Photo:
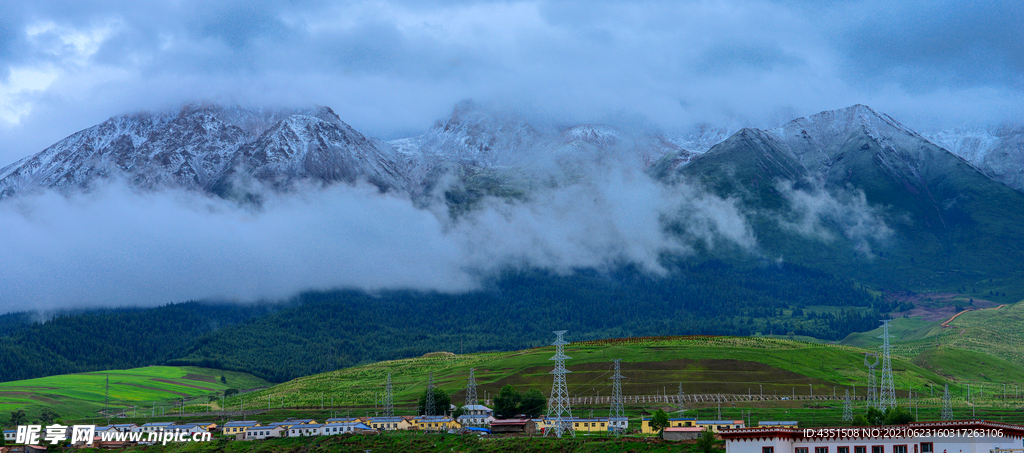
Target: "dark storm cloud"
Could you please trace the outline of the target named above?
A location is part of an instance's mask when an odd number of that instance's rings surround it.
[[[637,129],[670,131],[697,123],[763,127],[820,111],[864,103],[909,123],[1020,120],[1024,111],[1023,4],[1009,1],[964,3],[945,1],[739,1],[537,2],[477,1],[280,2],[276,1],[75,2],[38,0],[30,2],[0,2],[0,167],[36,152],[70,134],[126,112],[174,109],[189,101],[236,102],[246,106],[287,107],[329,106],[359,132],[390,139],[423,132],[465,98],[510,106],[547,128],[605,120]],[[140,195],[109,187],[92,198],[64,199],[51,194],[35,199],[29,209],[0,203],[0,228],[8,239],[0,242],[0,272],[20,287],[23,307],[41,299],[56,304],[80,290],[82,303],[160,302],[218,295],[237,298],[284,297],[298,290],[342,285],[372,289],[398,286],[455,291],[473,287],[474,270],[513,260],[560,270],[603,265],[613,256],[656,269],[658,253],[722,241],[756,249],[756,239],[734,204],[685,187],[669,190],[636,174],[622,175],[603,169],[585,183],[535,195],[543,203],[493,203],[463,224],[449,225],[405,200],[381,196],[368,189],[337,188],[298,199],[279,199],[263,213],[243,212],[220,201],[183,199],[171,194]],[[793,193],[806,215],[789,227],[805,232],[839,218],[852,241],[876,240],[886,231],[862,210],[859,197],[832,198]],[[678,216],[688,227],[685,244],[664,238],[660,216]],[[122,282],[141,282],[137,288],[103,301]],[[324,261],[324,252],[349,259]]]
[[[970,2],[950,1],[918,1],[898,2],[866,1],[839,9],[838,13],[847,15],[846,22],[831,38],[847,59],[846,64],[851,69],[850,80],[871,83],[894,80],[907,90],[915,92],[951,88],[994,86],[1018,90],[1024,89],[1024,26],[1020,23],[1024,15],[1024,3],[1017,1]]]
[[[141,3],[124,1],[68,2],[42,1],[0,3],[0,166],[33,153],[74,132],[124,112],[174,108],[185,102],[207,100],[273,106],[329,105],[348,123],[369,135],[393,138],[424,130],[464,98],[508,103],[562,124],[593,121],[615,114],[639,115],[670,130],[701,122],[760,127],[821,111],[864,102],[914,125],[921,117],[947,123],[1020,119],[1024,97],[1024,35],[1017,19],[1024,16],[1023,4],[1010,1],[972,3],[913,1],[892,5],[880,0],[848,1],[582,2],[302,2],[246,1]]]

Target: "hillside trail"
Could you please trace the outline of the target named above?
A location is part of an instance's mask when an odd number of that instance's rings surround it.
[[[949,324],[959,316],[965,313],[970,311],[983,310],[987,310],[991,309],[993,310],[997,310],[1007,305],[1006,304],[1002,304],[995,307],[988,308],[972,309],[966,309],[959,312],[955,314],[947,320],[940,324],[944,328],[950,327]],[[961,327],[958,327],[960,330],[959,334],[962,335],[965,333],[965,329]]]

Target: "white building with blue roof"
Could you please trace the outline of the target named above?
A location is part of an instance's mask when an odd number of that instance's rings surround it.
[[[322,425],[320,435],[332,435],[355,434],[359,434],[376,431],[373,428],[366,424],[361,422],[350,422],[348,423],[335,423]]]

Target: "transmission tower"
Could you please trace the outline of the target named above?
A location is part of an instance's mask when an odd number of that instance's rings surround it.
[[[550,360],[555,360],[555,368],[551,373],[554,377],[547,419],[557,437],[561,437],[567,431],[575,437],[573,426],[571,410],[565,375],[572,372],[565,369],[565,360],[572,358],[564,355],[564,346],[569,343],[564,341],[563,336],[567,331],[554,331],[558,339],[552,344],[556,347],[556,354]]]
[[[881,348],[883,351],[883,362],[882,378],[880,386],[879,405],[879,409],[884,411],[897,406],[895,394],[890,351],[889,334],[889,324],[890,320],[883,320],[883,335],[878,337],[884,339]]]
[[[941,414],[941,420],[953,420],[953,414],[951,404],[951,399],[949,391],[948,384],[945,384],[943,399],[943,406]]]
[[[433,381],[432,372],[430,372],[428,382],[425,399],[424,416],[432,416],[436,415],[434,412],[434,407],[435,403],[433,391]]]
[[[846,394],[844,399],[842,420],[848,422],[853,420],[852,402],[851,401],[849,389],[847,389]]]
[[[865,353],[864,363],[868,368],[868,379],[867,402],[867,408],[877,407],[877,387],[875,369],[879,362],[879,358],[877,354],[873,353]],[[868,363],[868,356],[873,356],[875,359],[873,363]]]
[[[391,374],[389,371],[386,382],[384,405],[384,417],[394,417],[393,398],[393,390],[392,383]]]
[[[467,406],[473,406],[478,405],[477,392],[477,384],[475,380],[474,369],[475,368],[471,368],[468,381],[466,397],[465,404]]]
[[[679,383],[677,398],[677,412],[682,413],[685,411],[683,402],[684,394],[682,387],[682,382]]]
[[[620,426],[621,421],[626,418],[623,407],[622,400],[622,393],[621,380],[625,377],[620,374],[620,363],[622,359],[614,359],[614,373],[611,378],[613,381],[613,388],[609,420],[609,424],[616,435],[620,435],[625,428],[624,426]]]

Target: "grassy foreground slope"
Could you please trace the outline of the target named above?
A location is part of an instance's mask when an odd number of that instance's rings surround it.
[[[94,416],[104,408],[107,388],[106,382],[109,377],[110,408],[126,408],[130,415],[133,406],[139,406],[139,410],[149,411],[154,404],[158,407],[166,407],[169,400],[187,399],[222,391],[229,388],[248,389],[268,386],[267,382],[250,374],[195,367],[180,367],[154,366],[124,370],[113,370],[61,375],[0,383],[0,414],[6,414],[20,408],[25,409],[32,420],[45,407],[51,408],[63,417],[73,418]],[[220,381],[222,375],[227,383]]]
[[[843,394],[846,389],[863,397],[868,375],[863,364],[864,349],[845,346],[816,344],[787,340],[750,337],[655,337],[651,338],[593,341],[566,345],[567,360],[569,394],[581,397],[611,395],[612,359],[622,358],[623,395],[677,394],[680,382],[686,394],[732,393],[788,396]],[[550,392],[553,346],[513,352],[467,354],[435,353],[417,358],[382,362],[304,377],[242,396],[244,405],[255,407],[272,400],[274,406],[320,406],[322,398],[339,406],[373,406],[382,396],[387,375],[391,373],[396,406],[412,407],[426,387],[429,373],[433,372],[434,384],[452,395],[454,403],[462,404],[470,368],[474,368],[480,398],[494,395],[507,383],[522,391],[536,389],[546,394]],[[949,378],[907,360],[897,358],[893,362],[897,395],[905,396],[908,388],[920,389],[947,383]],[[1024,368],[1013,365],[1004,372],[1024,377]],[[235,397],[226,404],[235,405],[240,401]]]

